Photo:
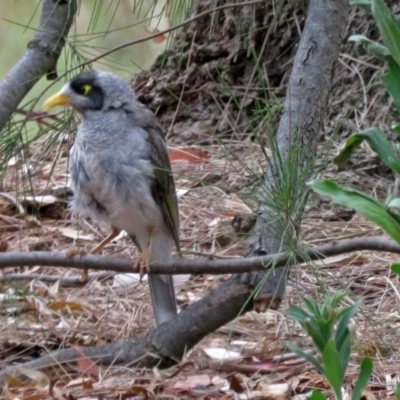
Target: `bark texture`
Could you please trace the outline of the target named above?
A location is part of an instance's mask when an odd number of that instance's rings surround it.
[[[76,14],[77,8],[77,0],[43,0],[43,4],[39,27],[35,34],[34,39],[28,43],[27,50],[23,56],[6,77],[0,85],[0,131],[2,130],[19,104],[25,96],[43,75],[47,75],[48,79],[57,79],[56,67],[58,59],[64,46],[68,33]]]
[[[281,157],[272,157],[266,176],[264,190],[269,200],[278,201],[283,190],[287,195],[280,206],[281,212],[267,205],[269,201],[261,202],[260,215],[256,223],[255,234],[248,255],[261,255],[277,253],[295,248],[303,212],[307,196],[305,185],[313,173],[312,166],[318,151],[318,139],[325,117],[335,64],[346,30],[346,24],[350,7],[347,1],[329,0],[325,1],[311,0],[307,16],[307,21],[300,40],[287,90],[284,111],[277,131],[276,149]],[[276,308],[283,298],[285,291],[288,268],[278,268],[266,278],[262,271],[242,276],[244,281],[262,285],[257,295],[257,308],[264,310],[270,306]],[[289,213],[283,212],[286,204]]]

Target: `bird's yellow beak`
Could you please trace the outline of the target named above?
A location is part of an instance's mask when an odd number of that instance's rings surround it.
[[[59,92],[59,93],[56,94],[47,99],[43,105],[43,111],[47,111],[55,107],[69,104],[71,98],[67,95],[63,94]]]

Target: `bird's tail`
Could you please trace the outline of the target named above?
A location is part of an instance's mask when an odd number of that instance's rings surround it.
[[[173,279],[173,275],[156,275],[150,274],[148,279],[149,283],[152,302],[156,323],[159,325],[175,317],[177,313],[175,294]],[[173,241],[170,235],[164,232],[157,232],[153,238],[150,263],[152,262],[165,260],[171,257],[173,245]]]

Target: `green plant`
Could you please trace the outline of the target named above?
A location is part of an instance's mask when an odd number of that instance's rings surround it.
[[[298,322],[311,338],[316,349],[319,354],[319,359],[295,345],[289,343],[288,348],[314,365],[318,371],[326,377],[334,392],[337,400],[342,400],[342,388],[351,353],[351,336],[348,326],[348,324],[363,301],[359,300],[353,305],[337,311],[339,304],[347,293],[345,291],[332,296],[326,297],[323,304],[320,306],[313,301],[309,296],[304,297],[306,310],[294,305],[288,314]],[[363,390],[367,384],[373,369],[373,361],[366,356],[362,361],[360,368],[360,372],[353,391],[352,400],[359,400]],[[316,400],[326,399],[324,395],[318,391],[314,390],[308,398]]]
[[[394,106],[400,112],[400,22],[382,0],[351,0],[351,3],[364,8],[371,12],[377,24],[382,37],[383,45],[373,41],[361,35],[352,35],[349,40],[363,43],[367,51],[385,61],[387,68],[385,73],[380,77],[387,91],[393,99]],[[359,213],[380,227],[400,245],[400,199],[389,193],[385,203],[381,203],[365,193],[349,188],[341,187],[334,182],[326,180],[313,180],[307,184],[318,194],[331,197],[334,202],[354,209]],[[395,174],[400,175],[400,166],[399,147],[395,148],[392,143],[388,141],[383,131],[375,126],[363,131],[353,134],[346,140],[339,153],[334,159],[334,163],[341,164],[347,161],[351,156],[355,148],[365,141],[380,158]],[[328,354],[338,361],[341,354],[336,342],[336,354],[333,338],[331,343],[325,342],[325,346],[322,354],[324,373],[334,389],[337,398],[341,398],[338,389],[341,376],[339,370],[329,371],[329,364],[325,365],[324,351],[328,362]],[[364,359],[361,365],[361,372],[352,398],[358,399],[361,391],[356,392],[359,382],[367,384],[366,374],[372,367],[372,361]],[[400,264],[392,264],[392,271],[400,275]],[[397,383],[394,390],[395,397],[400,400],[400,390]],[[392,127],[395,132],[400,133],[400,125],[396,124]],[[316,394],[310,397],[318,400],[323,398],[321,394]],[[343,359],[341,359],[341,373],[343,373]]]
[[[400,22],[382,0],[353,0],[351,4],[356,4],[371,11],[381,33],[383,44],[372,41],[361,35],[354,35],[348,40],[362,42],[367,51],[385,61],[387,66],[387,71],[381,75],[381,79],[392,99],[396,109],[400,112]],[[376,224],[400,244],[400,199],[389,193],[384,205],[365,193],[349,188],[341,187],[332,181],[324,180],[314,180],[308,183],[312,190],[319,194],[331,197],[335,203],[353,208],[359,213]],[[334,159],[334,163],[341,164],[349,160],[355,148],[365,141],[387,166],[392,169],[395,174],[400,175],[400,166],[399,147],[395,148],[387,139],[383,131],[375,127],[353,134],[346,140],[339,153]],[[392,128],[400,134],[400,125],[396,124]],[[398,266],[392,265],[393,272],[400,273]]]
[[[396,108],[400,112],[400,24],[383,0],[352,0],[351,3],[365,8],[371,12],[378,25],[384,45],[373,41],[361,35],[352,35],[349,40],[363,43],[367,51],[385,61],[387,65],[387,71],[381,75],[381,79],[392,99]],[[314,180],[308,183],[314,191],[322,195],[330,196],[336,203],[354,208],[358,212],[374,222],[400,243],[399,225],[400,221],[397,213],[390,210],[400,208],[400,201],[390,194],[384,206],[364,193],[350,189],[342,188],[330,181]],[[339,153],[334,159],[335,164],[341,164],[349,160],[355,148],[359,146],[365,140],[386,165],[392,169],[396,174],[400,175],[400,159],[398,152],[386,138],[384,132],[377,128],[373,127],[364,131],[351,135],[346,141]],[[400,124],[392,127],[396,132],[400,133]]]

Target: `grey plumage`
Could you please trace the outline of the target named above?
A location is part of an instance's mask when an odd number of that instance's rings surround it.
[[[152,240],[150,262],[170,258],[174,244],[179,251],[179,235],[178,206],[165,139],[157,119],[146,107],[139,102],[129,84],[120,78],[110,73],[97,71],[88,71],[80,74],[65,85],[58,95],[52,97],[46,104],[51,107],[58,104],[55,98],[62,99],[61,104],[70,104],[83,116],[70,155],[70,170],[74,199],[71,206],[76,213],[127,232],[141,252],[149,246],[151,232],[155,232]],[[174,317],[177,311],[172,277],[165,275],[155,275],[149,274],[149,282],[156,322],[160,324]]]

